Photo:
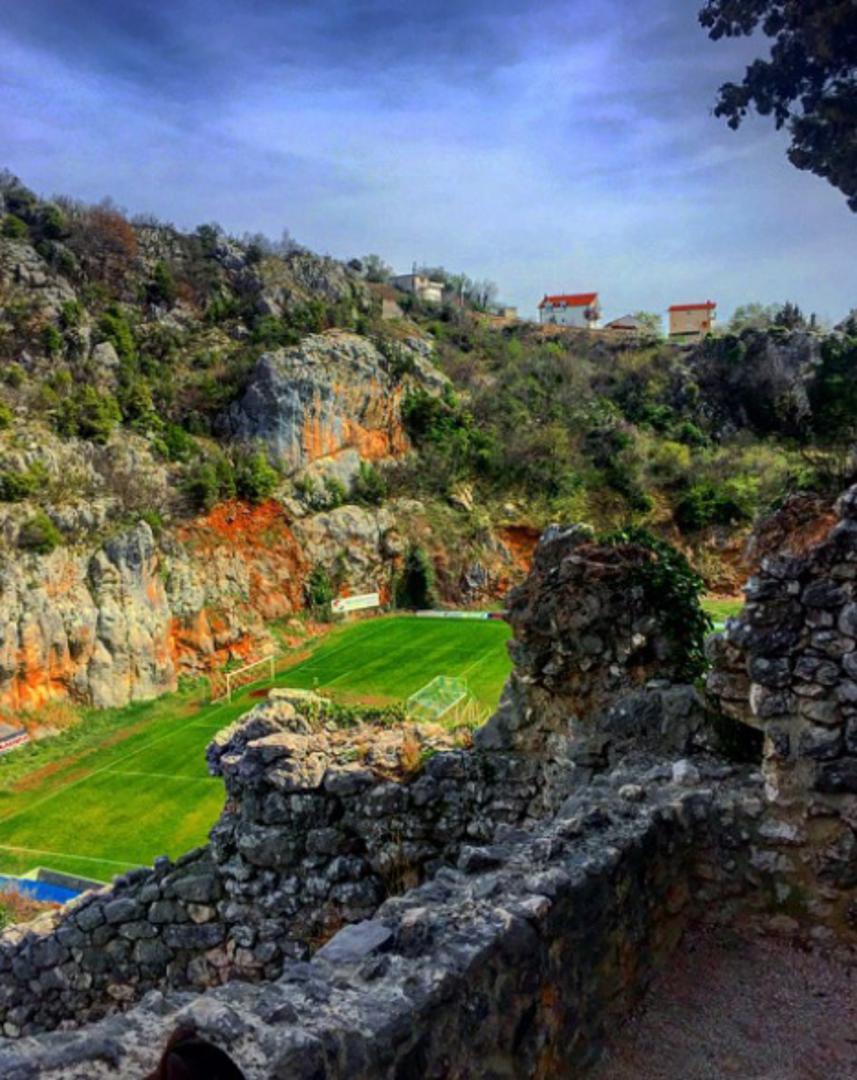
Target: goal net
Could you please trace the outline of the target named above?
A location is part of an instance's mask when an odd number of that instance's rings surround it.
[[[465,725],[473,727],[484,721],[487,711],[472,695],[465,679],[456,677],[437,676],[409,697],[406,702],[407,713],[415,720],[441,723],[445,726],[452,727]]]
[[[231,701],[234,694],[243,687],[265,681],[273,682],[275,672],[275,657],[273,654],[230,671],[220,671],[212,673],[209,679],[210,687],[210,702]]]

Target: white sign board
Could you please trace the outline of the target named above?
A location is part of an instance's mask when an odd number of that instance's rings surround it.
[[[381,602],[379,593],[375,592],[338,598],[333,601],[331,606],[334,613],[342,613],[379,607]]]

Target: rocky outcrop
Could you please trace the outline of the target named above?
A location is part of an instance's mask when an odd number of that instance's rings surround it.
[[[344,331],[308,336],[300,345],[263,354],[259,359],[243,396],[228,409],[223,420],[223,428],[233,439],[264,442],[272,457],[288,468],[295,469],[348,448],[355,448],[365,460],[379,460],[404,453],[408,445],[399,410],[404,385],[390,373],[385,357],[366,339]]]
[[[33,707],[50,698],[67,696],[102,706],[119,705],[174,689],[177,675],[170,647],[171,614],[162,580],[158,576],[159,561],[150,527],[144,522],[110,539],[87,560],[61,549],[44,558],[5,562],[0,572],[0,701],[13,707]]]
[[[793,436],[800,435],[811,414],[807,388],[821,359],[821,340],[817,335],[803,331],[773,333],[747,330],[740,335],[705,340],[688,358],[690,372],[700,391],[702,417],[722,436],[747,428],[761,435],[776,433]]]

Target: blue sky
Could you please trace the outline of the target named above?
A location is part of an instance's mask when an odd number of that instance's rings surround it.
[[[0,160],[42,194],[61,193],[95,201],[109,194],[131,212],[151,211],[184,228],[215,219],[231,231],[289,232],[312,249],[344,257],[376,252],[403,271],[415,260],[497,280],[503,298],[531,314],[543,292],[599,290],[608,316],[711,297],[726,317],[738,302],[792,299],[826,317],[839,317],[857,303],[854,259],[857,219],[836,190],[785,160],[784,137],[757,119],[734,134],[710,114],[718,85],[739,73],[753,51],[749,42],[710,42],[697,24],[694,0],[547,0],[538,4],[498,0],[425,0],[421,5],[363,0],[172,0],[31,0],[5,6],[0,29]]]

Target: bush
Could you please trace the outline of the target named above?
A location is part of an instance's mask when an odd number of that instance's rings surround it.
[[[195,510],[209,512],[219,501],[234,497],[236,493],[235,475],[231,464],[222,454],[216,457],[200,461],[192,466],[185,479],[183,489]]]
[[[152,279],[148,284],[146,290],[146,297],[149,303],[156,304],[165,304],[171,306],[175,301],[177,294],[177,287],[171,271],[165,263],[159,260],[154,266]]]
[[[42,464],[34,464],[23,472],[12,470],[0,471],[0,501],[11,502],[20,502],[34,494],[43,488],[47,482],[47,472]]]
[[[136,356],[136,347],[132,330],[126,315],[118,305],[112,305],[102,316],[98,324],[98,329],[100,340],[112,343],[120,359],[124,361],[133,361]]]
[[[671,642],[674,650],[672,660],[676,667],[678,677],[690,681],[702,675],[705,669],[704,643],[712,627],[711,619],[700,605],[700,598],[705,586],[703,579],[692,568],[683,554],[666,542],[657,538],[641,526],[633,526],[604,536],[600,542],[616,546],[630,544],[644,548],[653,553],[655,559],[633,570],[631,585],[642,588],[645,606],[658,613],[660,623]]]
[[[237,495],[254,503],[258,503],[271,496],[280,481],[279,473],[271,466],[264,452],[260,450],[254,453],[239,456],[235,464],[235,483]]]
[[[4,402],[0,399],[0,430],[7,428],[11,425],[14,415],[11,408]]]
[[[728,525],[747,520],[752,516],[749,507],[726,485],[719,487],[709,481],[699,481],[685,491],[675,506],[674,517],[679,528],[684,532],[697,531],[711,525]]]
[[[331,617],[331,605],[335,595],[333,585],[326,569],[321,564],[315,564],[306,582],[305,589],[307,606],[316,617],[328,621]]]
[[[76,300],[64,301],[60,308],[60,322],[63,329],[68,330],[73,329],[79,326],[83,317],[83,306]]]
[[[48,240],[60,240],[69,234],[66,219],[59,207],[54,204],[46,204],[41,209],[38,216],[38,228],[44,238]]]
[[[7,238],[14,239],[24,239],[29,236],[27,224],[20,218],[13,214],[7,214],[3,220],[2,229],[2,235]]]
[[[23,549],[37,554],[44,555],[51,553],[62,541],[61,535],[56,527],[44,512],[40,511],[22,526],[18,538],[18,546]]]
[[[110,435],[121,419],[121,411],[115,398],[110,393],[100,393],[93,385],[85,385],[71,396],[59,397],[55,420],[57,429],[63,435],[68,437],[76,435],[100,444],[106,443]]]
[[[179,462],[188,462],[199,452],[197,444],[193,437],[183,427],[174,423],[167,423],[160,437],[160,450],[170,461]]]
[[[403,569],[396,586],[396,606],[421,610],[436,607],[436,600],[434,568],[424,548],[412,543],[408,548]]]
[[[351,497],[356,502],[375,506],[381,505],[387,493],[387,484],[377,468],[370,463],[361,460],[358,473],[352,482]]]
[[[42,347],[49,356],[55,356],[59,354],[62,349],[63,343],[63,339],[58,329],[53,325],[49,323],[44,325],[41,331],[41,337]]]

